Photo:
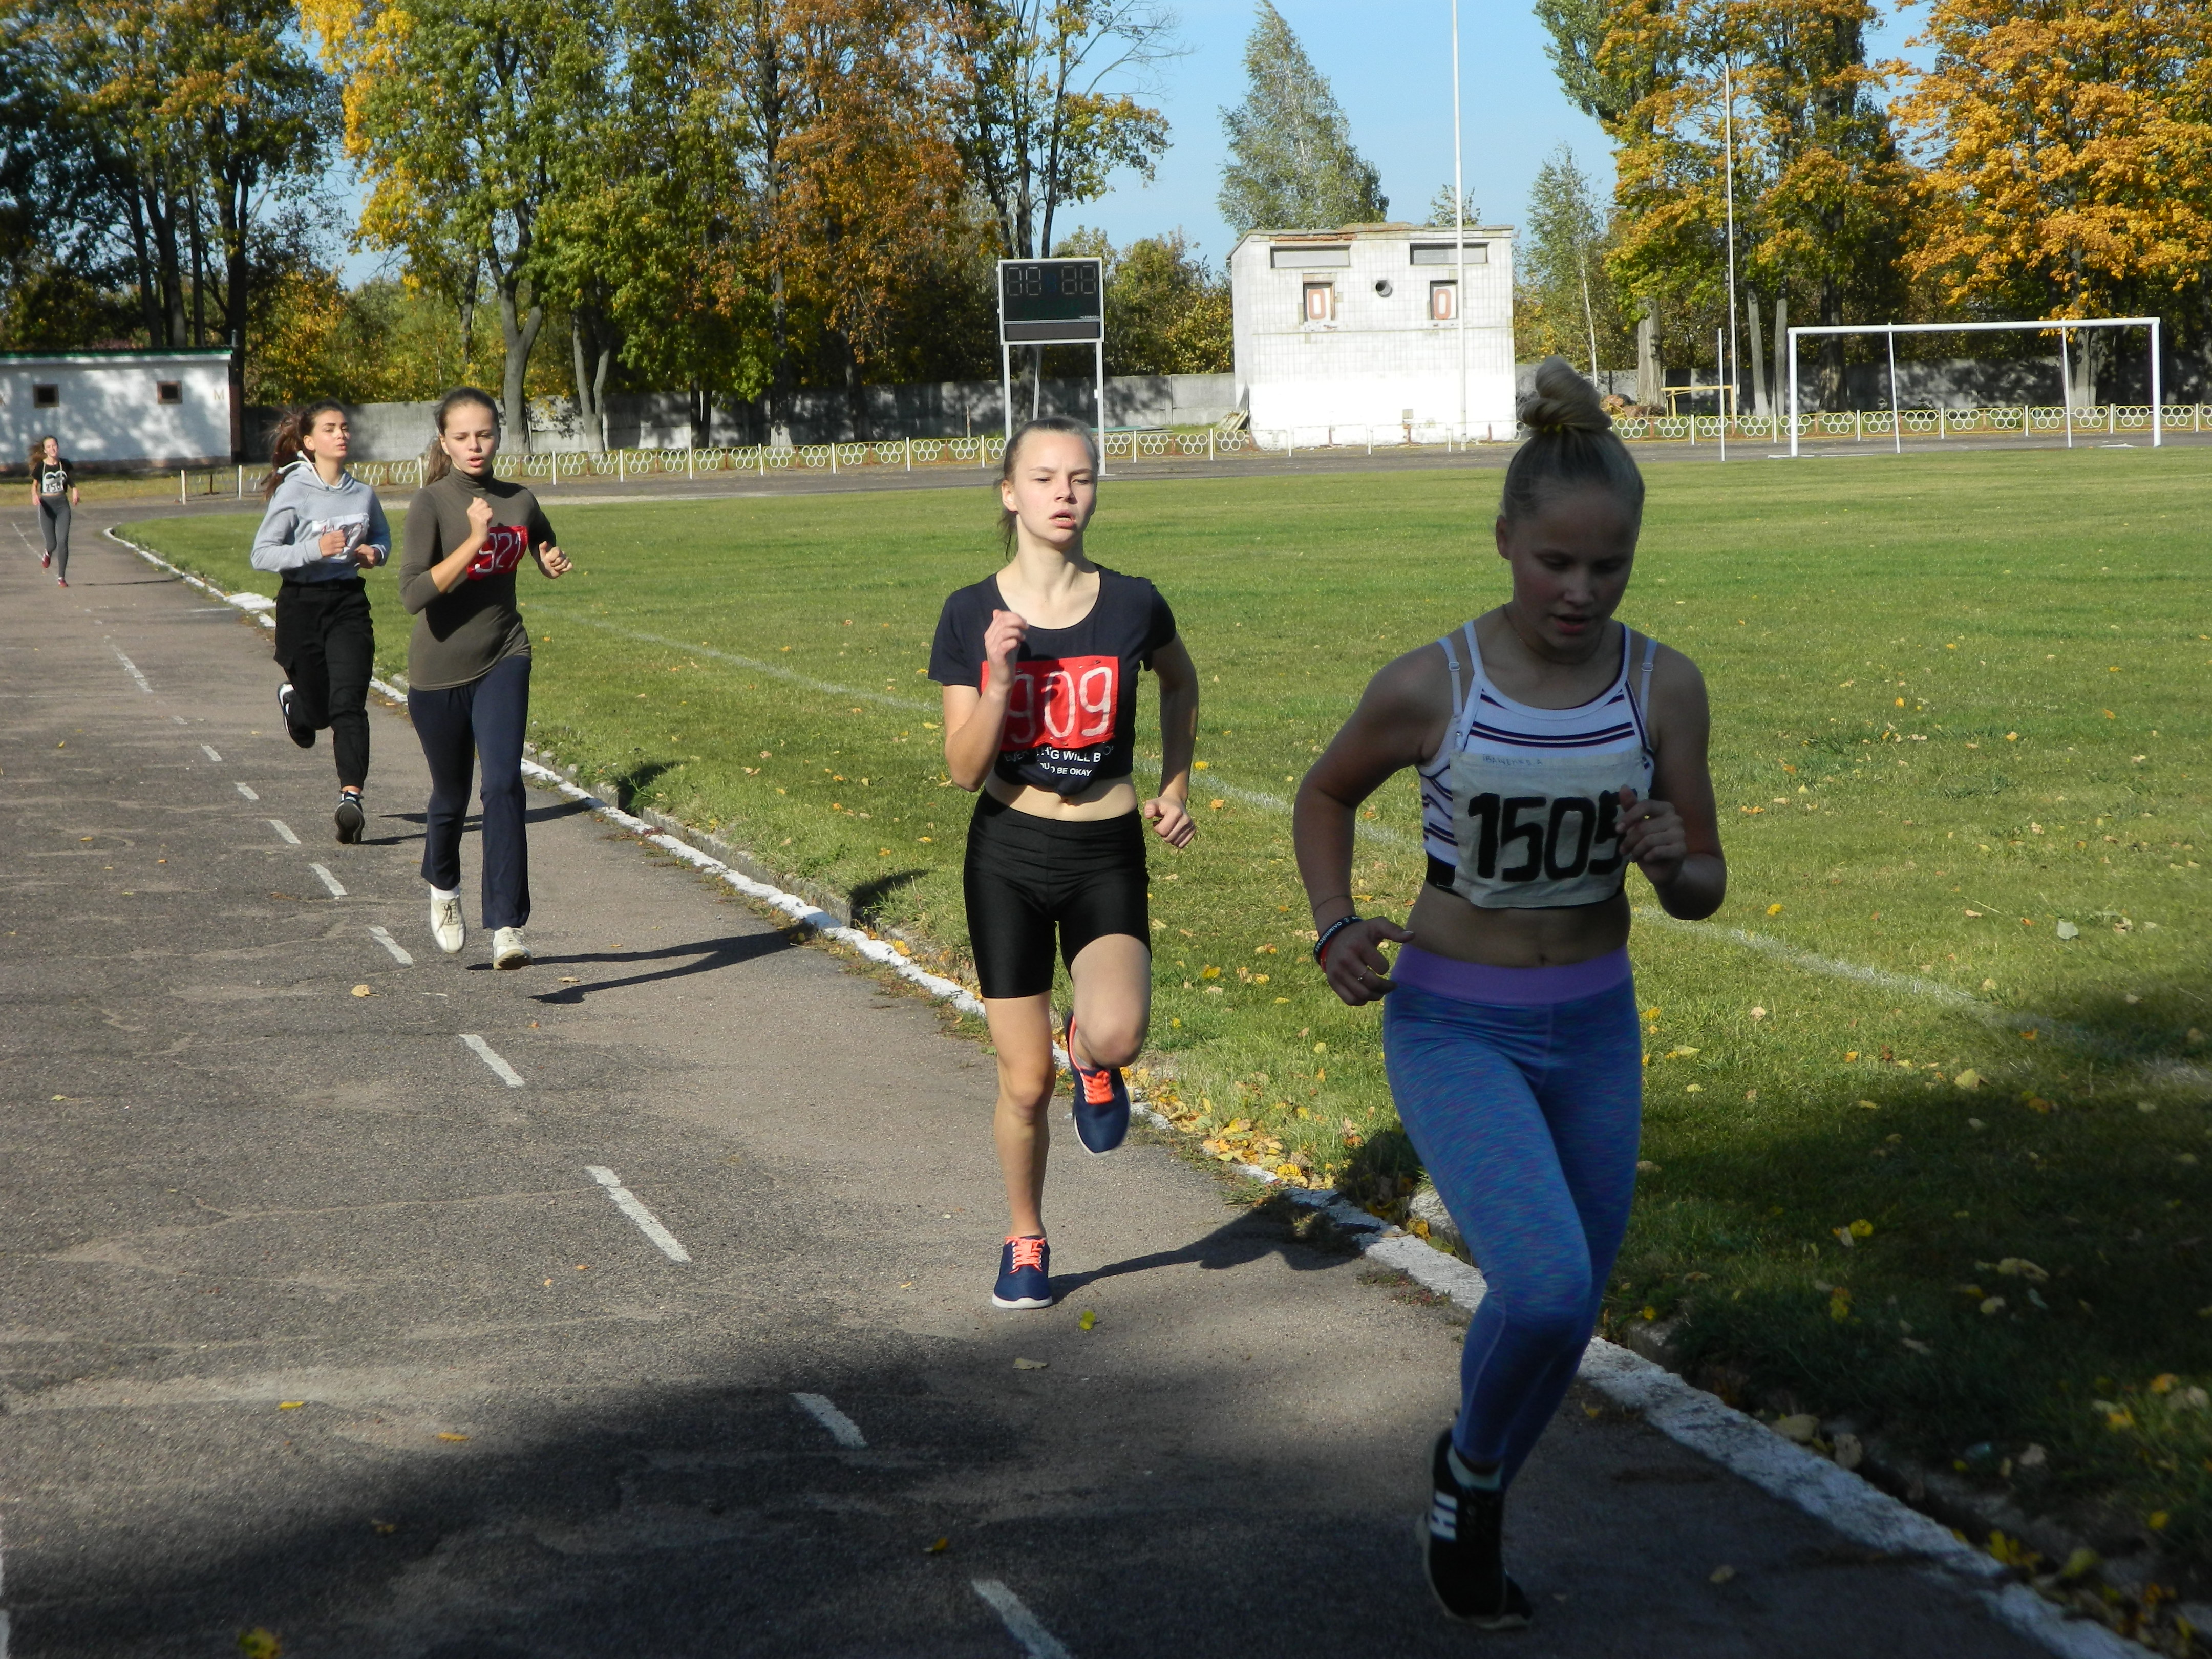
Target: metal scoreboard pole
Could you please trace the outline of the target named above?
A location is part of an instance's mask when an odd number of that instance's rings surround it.
[[[1096,435],[1101,472],[1103,469],[1105,428],[1103,350],[1104,276],[1102,258],[1082,258],[1050,259],[1002,259],[998,263],[1002,366],[1002,398],[1006,436],[1010,441],[1013,432],[1011,378],[1011,347],[1090,343],[1094,346]],[[1042,359],[1040,349],[1037,393],[1041,400]]]

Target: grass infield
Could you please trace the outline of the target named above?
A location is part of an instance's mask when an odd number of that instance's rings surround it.
[[[2212,1567],[2212,979],[2205,953],[2211,623],[2197,533],[2212,451],[1957,454],[1654,470],[1640,565],[1622,615],[1693,656],[1709,679],[1731,897],[1713,926],[1640,922],[1632,945],[1648,1042],[1644,1170],[1607,1323],[1668,1326],[1692,1377],[1750,1407],[1819,1412],[2090,1527],[2106,1548],[2150,1541],[2186,1571]],[[1342,1009],[1301,954],[1310,934],[1288,846],[1291,787],[1376,666],[1504,597],[1504,568],[1488,548],[1494,471],[1107,483],[1091,550],[1106,564],[1153,577],[1173,603],[1205,689],[1193,848],[1153,853],[1154,1085],[1211,1154],[1265,1163],[1386,1210],[1403,1205],[1417,1170],[1389,1101],[1373,1012]],[[538,655],[533,738],[583,776],[739,842],[767,864],[854,890],[868,913],[963,953],[958,868],[970,798],[946,786],[927,652],[943,594],[995,566],[990,496],[951,490],[573,507],[547,503],[578,574],[521,587]],[[1401,916],[1423,874],[1410,775],[1363,814],[1361,905]],[[129,533],[226,584],[274,591],[246,568],[245,520],[142,523]],[[388,575],[373,579],[383,667],[403,670],[407,627]]]

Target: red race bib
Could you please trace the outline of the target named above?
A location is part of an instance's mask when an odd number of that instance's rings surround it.
[[[1043,745],[1061,748],[1092,748],[1111,742],[1119,699],[1120,659],[1106,655],[1025,660],[1016,663],[1001,739],[1001,752],[1023,752]],[[988,688],[990,665],[984,665],[983,687]]]
[[[522,526],[493,525],[487,529],[485,541],[470,567],[467,576],[472,580],[515,570],[528,550],[526,530]]]

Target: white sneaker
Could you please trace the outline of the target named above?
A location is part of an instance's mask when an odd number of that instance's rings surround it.
[[[528,964],[532,958],[531,952],[521,929],[517,927],[502,927],[495,931],[492,954],[493,967],[501,969],[518,969]]]
[[[433,890],[430,905],[430,927],[436,943],[445,954],[459,954],[464,947],[465,933],[459,896],[457,893],[450,896],[442,896]]]

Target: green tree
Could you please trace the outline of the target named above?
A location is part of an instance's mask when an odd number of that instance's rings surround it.
[[[1428,228],[1449,228],[1460,222],[1470,227],[1480,222],[1480,211],[1471,193],[1466,195],[1455,204],[1450,184],[1439,185],[1430,203],[1425,224]]]
[[[1609,360],[1616,368],[1631,349],[1632,320],[1626,319],[1605,262],[1609,240],[1605,210],[1569,146],[1562,144],[1541,164],[1532,185],[1524,231],[1516,252],[1516,319],[1528,313],[1534,325],[1516,344],[1518,354],[1533,358],[1558,354],[1587,363],[1593,374]]]
[[[586,115],[604,104],[611,53],[611,16],[600,8],[551,4],[516,8],[500,0],[302,0],[302,18],[321,38],[326,64],[343,76],[346,142],[371,185],[359,235],[366,244],[401,252],[416,272],[453,281],[467,294],[481,269],[496,301],[503,347],[502,391],[507,423],[520,447],[531,447],[526,389],[530,356],[546,319],[544,286],[551,251],[541,240],[541,222],[551,204],[576,175],[597,167]]]
[[[1223,216],[1240,236],[1257,228],[1328,228],[1385,219],[1389,204],[1376,169],[1352,146],[1348,122],[1328,86],[1291,30],[1268,0],[1261,0],[1244,57],[1249,89],[1243,103],[1221,113],[1231,148],[1218,200]]]
[[[1150,180],[1167,141],[1168,125],[1159,112],[1108,87],[1116,78],[1140,73],[1174,53],[1170,17],[1148,0],[939,0],[939,20],[951,84],[954,140],[970,183],[989,205],[1009,257],[1036,258],[1054,246],[1053,224],[1059,209],[1097,199],[1115,172],[1127,168]]]
[[[1057,257],[1100,257],[1106,276],[1105,365],[1109,375],[1146,375],[1224,373],[1233,366],[1233,331],[1229,281],[1192,250],[1182,231],[1139,240],[1118,252],[1103,233],[1085,229],[1066,239],[1054,251]]]

